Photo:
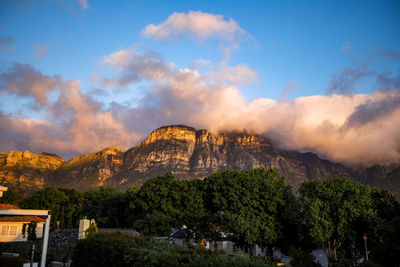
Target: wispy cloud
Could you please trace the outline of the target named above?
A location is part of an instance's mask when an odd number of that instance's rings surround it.
[[[391,71],[385,71],[379,74],[376,79],[376,88],[379,90],[400,90],[400,71],[399,69],[397,75],[392,73]]]
[[[400,58],[400,51],[391,50],[387,49],[388,50],[381,50],[378,52],[378,56],[379,55],[386,58],[390,59],[399,60]]]
[[[16,47],[12,45],[16,42],[15,41],[13,37],[8,37],[0,36],[0,50],[7,51],[15,50],[16,48]]]
[[[34,56],[37,60],[38,59],[46,57],[46,54],[48,50],[49,46],[44,44],[38,43],[37,42],[34,46]]]
[[[328,93],[331,94],[337,93],[340,94],[352,94],[355,90],[355,84],[361,79],[365,77],[372,76],[375,72],[368,70],[368,64],[360,64],[354,67],[344,67],[339,74],[333,74],[330,82],[328,86]]]
[[[286,86],[285,89],[284,87],[280,96],[280,101],[287,101],[287,95],[291,93],[293,93],[297,86],[291,79]]]
[[[346,41],[346,42],[342,44],[342,49],[344,53],[349,53],[350,51],[353,47],[350,43],[351,42]]]
[[[84,10],[88,9],[89,5],[89,4],[87,0],[77,0],[78,4],[80,5],[83,10]]]

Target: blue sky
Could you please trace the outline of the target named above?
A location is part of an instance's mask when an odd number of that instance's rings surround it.
[[[16,62],[32,64],[46,74],[57,74],[67,78],[81,80],[84,89],[97,86],[90,81],[90,75],[98,70],[98,62],[104,56],[118,49],[129,47],[136,43],[142,43],[144,48],[158,51],[167,60],[175,63],[180,67],[187,67],[192,61],[200,58],[217,62],[221,59],[215,40],[209,40],[202,43],[191,40],[169,41],[161,44],[141,38],[140,31],[149,23],[160,23],[174,12],[199,11],[222,15],[233,19],[256,40],[257,44],[250,41],[243,42],[233,54],[231,64],[245,63],[259,74],[259,84],[242,91],[249,100],[255,97],[268,97],[279,99],[282,90],[291,80],[298,85],[290,97],[318,94],[325,94],[332,74],[339,72],[344,67],[368,62],[371,69],[381,70],[386,69],[395,71],[400,65],[381,58],[377,55],[380,50],[400,50],[400,3],[396,1],[220,1],[132,1],[89,1],[89,7],[84,11],[76,1],[23,1],[19,5],[7,0],[2,6],[0,35],[14,38],[15,51],[1,53],[1,63]],[[36,43],[49,47],[45,56],[38,59],[34,56]],[[373,80],[357,84],[357,92],[370,92],[373,88]],[[346,54],[341,48],[346,44],[350,49]]]
[[[0,71],[7,73],[12,64],[24,64],[50,79],[56,75],[68,81],[75,80],[80,82],[79,92],[97,102],[102,111],[112,111],[113,119],[117,120],[115,106],[121,106],[136,113],[144,110],[131,110],[152,99],[148,88],[159,82],[146,78],[128,83],[124,89],[117,86],[110,88],[92,77],[114,78],[130,72],[120,66],[104,64],[106,58],[119,51],[127,50],[145,54],[150,51],[164,62],[173,63],[178,70],[190,69],[196,60],[210,60],[208,68],[221,68],[216,76],[220,77],[222,68],[244,65],[257,76],[253,82],[233,85],[239,94],[249,103],[257,99],[269,99],[279,102],[292,101],[305,96],[337,94],[370,94],[381,89],[397,89],[397,74],[400,69],[400,1],[145,1],[103,1],[65,0],[55,1],[45,0],[31,1],[27,0],[11,1],[5,0],[0,5]],[[148,24],[160,25],[175,13],[188,15],[191,10],[212,16],[222,15],[220,22],[234,21],[241,30],[240,36],[229,41],[221,32],[210,37],[202,38],[186,32],[161,40],[155,35],[144,37],[143,32]],[[22,87],[17,94],[3,81],[0,104],[1,112],[13,118],[38,119],[55,124],[69,119],[57,117],[46,107],[31,107],[34,92],[27,93]],[[154,127],[164,123],[163,118],[158,118],[139,131],[133,125],[126,128],[138,134],[127,143],[134,144]],[[36,139],[32,136],[21,145],[3,145],[4,149],[40,149],[29,140]],[[377,79],[382,74],[389,80],[390,88],[382,88]],[[47,97],[55,103],[61,93],[50,88]],[[220,47],[231,48],[229,59],[225,58]],[[213,124],[199,123],[199,126],[220,129]],[[294,148],[309,149],[314,145],[305,145]],[[72,151],[69,155],[79,154],[88,151]],[[164,122],[179,122],[177,117]],[[193,122],[191,118],[182,122]],[[163,102],[158,98],[155,103]],[[165,109],[174,109],[172,105]]]

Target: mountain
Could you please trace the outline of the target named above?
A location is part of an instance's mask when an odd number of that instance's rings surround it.
[[[28,151],[23,152],[17,151],[10,151],[8,154],[0,153],[0,184],[8,187],[11,189],[17,189],[23,191],[32,191],[45,186],[53,176],[56,169],[60,167],[64,162],[64,160],[56,155],[45,153],[38,155],[31,153]]]
[[[304,181],[325,179],[334,175],[345,176],[375,186],[386,188],[400,195],[400,165],[392,166],[350,167],[319,158],[315,153],[303,153],[278,149],[265,137],[245,132],[229,132],[214,134],[206,130],[197,130],[191,127],[180,125],[162,127],[154,131],[140,144],[126,151],[116,148],[108,148],[96,153],[79,156],[66,161],[56,155],[45,153],[38,155],[28,152],[12,151],[8,154],[0,153],[0,184],[22,191],[31,191],[47,185],[84,190],[92,189],[102,185],[115,187],[119,189],[126,189],[132,186],[139,186],[148,179],[171,171],[176,177],[184,179],[195,178],[204,178],[217,171],[228,169],[236,169],[245,170],[257,167],[275,168],[278,173],[285,176],[288,183],[296,187]]]

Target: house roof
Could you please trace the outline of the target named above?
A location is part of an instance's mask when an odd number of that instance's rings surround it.
[[[10,217],[0,217],[0,222],[30,222],[34,221],[39,222],[45,222],[45,220],[37,216],[12,216]]]
[[[0,208],[1,210],[6,209],[20,209],[20,208],[12,204],[0,204]]]

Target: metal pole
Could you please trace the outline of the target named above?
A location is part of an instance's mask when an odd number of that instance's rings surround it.
[[[34,255],[35,245],[33,244],[32,243],[31,254],[30,267],[33,267]]]
[[[363,237],[365,244],[365,251],[366,261],[368,261],[368,256],[367,241],[367,236],[365,233]]]
[[[46,219],[44,233],[43,243],[42,254],[41,260],[40,267],[45,267],[47,253],[48,241],[49,235],[49,231],[51,215],[48,215],[48,216]]]

